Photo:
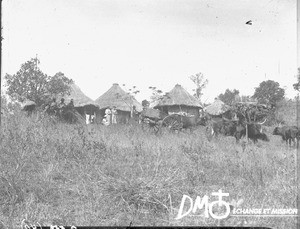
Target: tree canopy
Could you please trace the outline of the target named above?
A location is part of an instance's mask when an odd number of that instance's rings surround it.
[[[252,95],[253,98],[258,100],[259,103],[275,106],[277,102],[282,101],[280,100],[284,99],[285,91],[282,87],[281,89],[279,83],[271,80],[267,80],[260,83],[259,87],[255,88],[255,92],[253,96]]]
[[[300,92],[300,68],[298,68],[297,79],[297,83],[293,84],[294,89]]]
[[[235,89],[231,90],[227,89],[226,90],[224,94],[220,94],[218,97],[219,99],[225,103],[225,104],[230,105],[234,104],[234,101],[235,103],[238,97],[239,99],[239,91]]]
[[[163,93],[163,91],[159,89],[155,88],[157,87],[150,86],[149,89],[152,90],[152,95],[150,97],[150,103],[156,103],[160,101],[165,97],[168,95],[165,93]]]
[[[53,76],[49,76],[41,71],[38,66],[40,62],[38,58],[32,58],[31,60],[26,62],[22,64],[20,69],[17,73],[12,75],[8,74],[5,75],[5,80],[7,88],[7,95],[14,101],[23,102],[26,100],[30,100],[34,102],[39,106],[40,106],[46,103],[54,97],[58,95],[67,95],[70,93],[70,89],[69,84],[73,83],[73,81],[65,76],[62,72],[58,72]]]

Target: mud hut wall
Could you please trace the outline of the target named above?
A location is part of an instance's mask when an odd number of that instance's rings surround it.
[[[105,109],[99,109],[94,113],[96,113],[96,117],[95,122],[100,124],[100,122],[101,124],[104,117],[105,113]]]
[[[83,107],[75,107],[76,111],[82,116],[85,117],[85,115],[95,115],[96,113],[96,117],[99,109],[95,108],[97,107],[91,106],[85,106]]]
[[[123,111],[119,110],[117,110],[118,114],[117,115],[117,123],[125,124],[128,123],[128,122],[130,118],[130,112]]]
[[[94,114],[98,111],[96,110],[100,110],[98,108],[92,105],[86,105],[85,107],[84,105],[85,113],[88,115],[96,115]]]

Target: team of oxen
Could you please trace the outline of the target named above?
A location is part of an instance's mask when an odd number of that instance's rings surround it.
[[[266,118],[263,122],[251,123],[246,123],[239,120],[229,120],[224,118],[220,120],[212,120],[212,126],[211,130],[213,135],[217,136],[218,134],[222,134],[226,136],[231,136],[235,137],[237,142],[243,137],[247,137],[255,143],[259,140],[265,141],[269,142],[269,138],[263,130],[263,125],[266,121]],[[281,136],[283,141],[284,141],[291,146],[293,141],[294,146],[297,140],[298,142],[300,135],[300,130],[295,126],[279,126],[274,129],[272,134],[275,135]]]
[[[233,119],[221,118],[208,118],[208,116],[196,119],[192,119],[188,117],[182,117],[183,128],[190,128],[196,125],[202,125],[206,126],[206,130],[207,134],[211,137],[220,135],[229,136],[235,137],[237,144],[241,138],[246,137],[251,140],[255,143],[259,140],[268,142],[269,138],[264,131],[263,125],[267,119],[261,122],[254,122],[248,123],[245,121],[238,118]],[[284,141],[291,146],[293,141],[294,146],[296,142],[300,140],[300,129],[297,128],[297,126],[279,126],[274,129],[272,134],[275,135],[281,136],[283,141]]]
[[[223,118],[219,119],[212,119],[211,122],[210,131],[211,129],[211,135],[213,135],[217,136],[220,134],[222,134],[226,136],[231,136],[235,137],[237,142],[243,137],[246,136],[250,139],[255,143],[259,140],[258,139],[265,141],[269,141],[269,140],[268,136],[264,133],[263,134],[263,130],[262,126],[265,121],[261,123],[244,123],[239,120],[240,119],[234,120],[230,120]]]

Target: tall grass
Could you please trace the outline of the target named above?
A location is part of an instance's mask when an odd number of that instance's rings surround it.
[[[138,225],[216,225],[220,223],[210,218],[188,216],[180,220],[175,220],[183,194],[188,195],[194,199],[198,196],[208,195],[220,189],[231,194],[228,200],[244,198],[243,208],[296,208],[296,202],[296,151],[287,149],[276,136],[270,136],[270,143],[260,142],[256,145],[249,143],[245,148],[235,143],[235,139],[228,137],[221,137],[208,142],[201,127],[192,133],[183,132],[175,134],[163,133],[157,136],[143,131],[139,125],[94,126],[70,125],[55,122],[51,119],[35,115],[28,117],[21,113],[5,118],[1,127],[0,150],[0,201],[1,207],[0,218],[5,228],[17,228],[24,219],[32,224],[51,225]],[[295,218],[252,218],[232,217],[221,222],[226,225],[239,225],[246,222],[254,226],[267,226],[275,228],[295,228]]]

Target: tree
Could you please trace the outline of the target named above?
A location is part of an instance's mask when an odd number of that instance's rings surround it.
[[[294,89],[300,92],[300,68],[298,68],[297,81],[297,83],[293,84]]]
[[[49,76],[45,74],[39,69],[38,65],[40,62],[38,58],[34,58],[21,65],[20,69],[15,75],[6,74],[5,78],[7,89],[7,94],[12,101],[24,102],[26,100],[30,100],[34,102],[39,106],[43,105],[50,101],[52,97],[56,97],[59,94],[63,96],[70,93],[70,89],[69,84],[73,83],[73,81],[65,76],[62,72],[57,73],[53,76]]]
[[[149,89],[152,90],[152,95],[150,97],[150,103],[156,103],[160,101],[164,98],[167,97],[167,93],[163,94],[163,91],[159,89],[155,88],[157,87],[150,86]]]
[[[196,89],[192,90],[195,91],[194,96],[200,101],[202,95],[203,95],[202,91],[206,86],[208,84],[208,80],[206,79],[204,79],[204,75],[202,73],[198,73],[195,75],[193,75],[189,77],[193,82],[196,85]]]
[[[125,88],[126,86],[125,84],[121,85],[123,86],[126,93],[126,94],[127,95],[123,96],[118,93],[117,92],[116,97],[123,100],[130,108],[131,110],[133,107],[133,102],[135,98],[133,97],[136,95],[141,92],[136,88],[138,87],[134,86],[131,88],[127,89]],[[128,102],[129,100],[129,104]]]
[[[227,89],[226,90],[224,94],[220,94],[218,97],[219,99],[225,103],[225,104],[230,105],[231,105],[238,101],[237,100],[241,99],[239,97],[239,91],[235,89],[231,90]]]
[[[240,96],[240,101],[243,102],[254,102],[254,99],[250,97],[252,96],[247,95],[244,95]]]
[[[266,104],[272,106],[272,107],[276,105],[276,103],[284,99],[285,91],[282,87],[281,89],[279,83],[271,80],[267,80],[269,81],[264,81],[260,83],[259,87],[255,88],[255,92],[253,96],[252,95],[253,98],[258,100],[259,103]]]

